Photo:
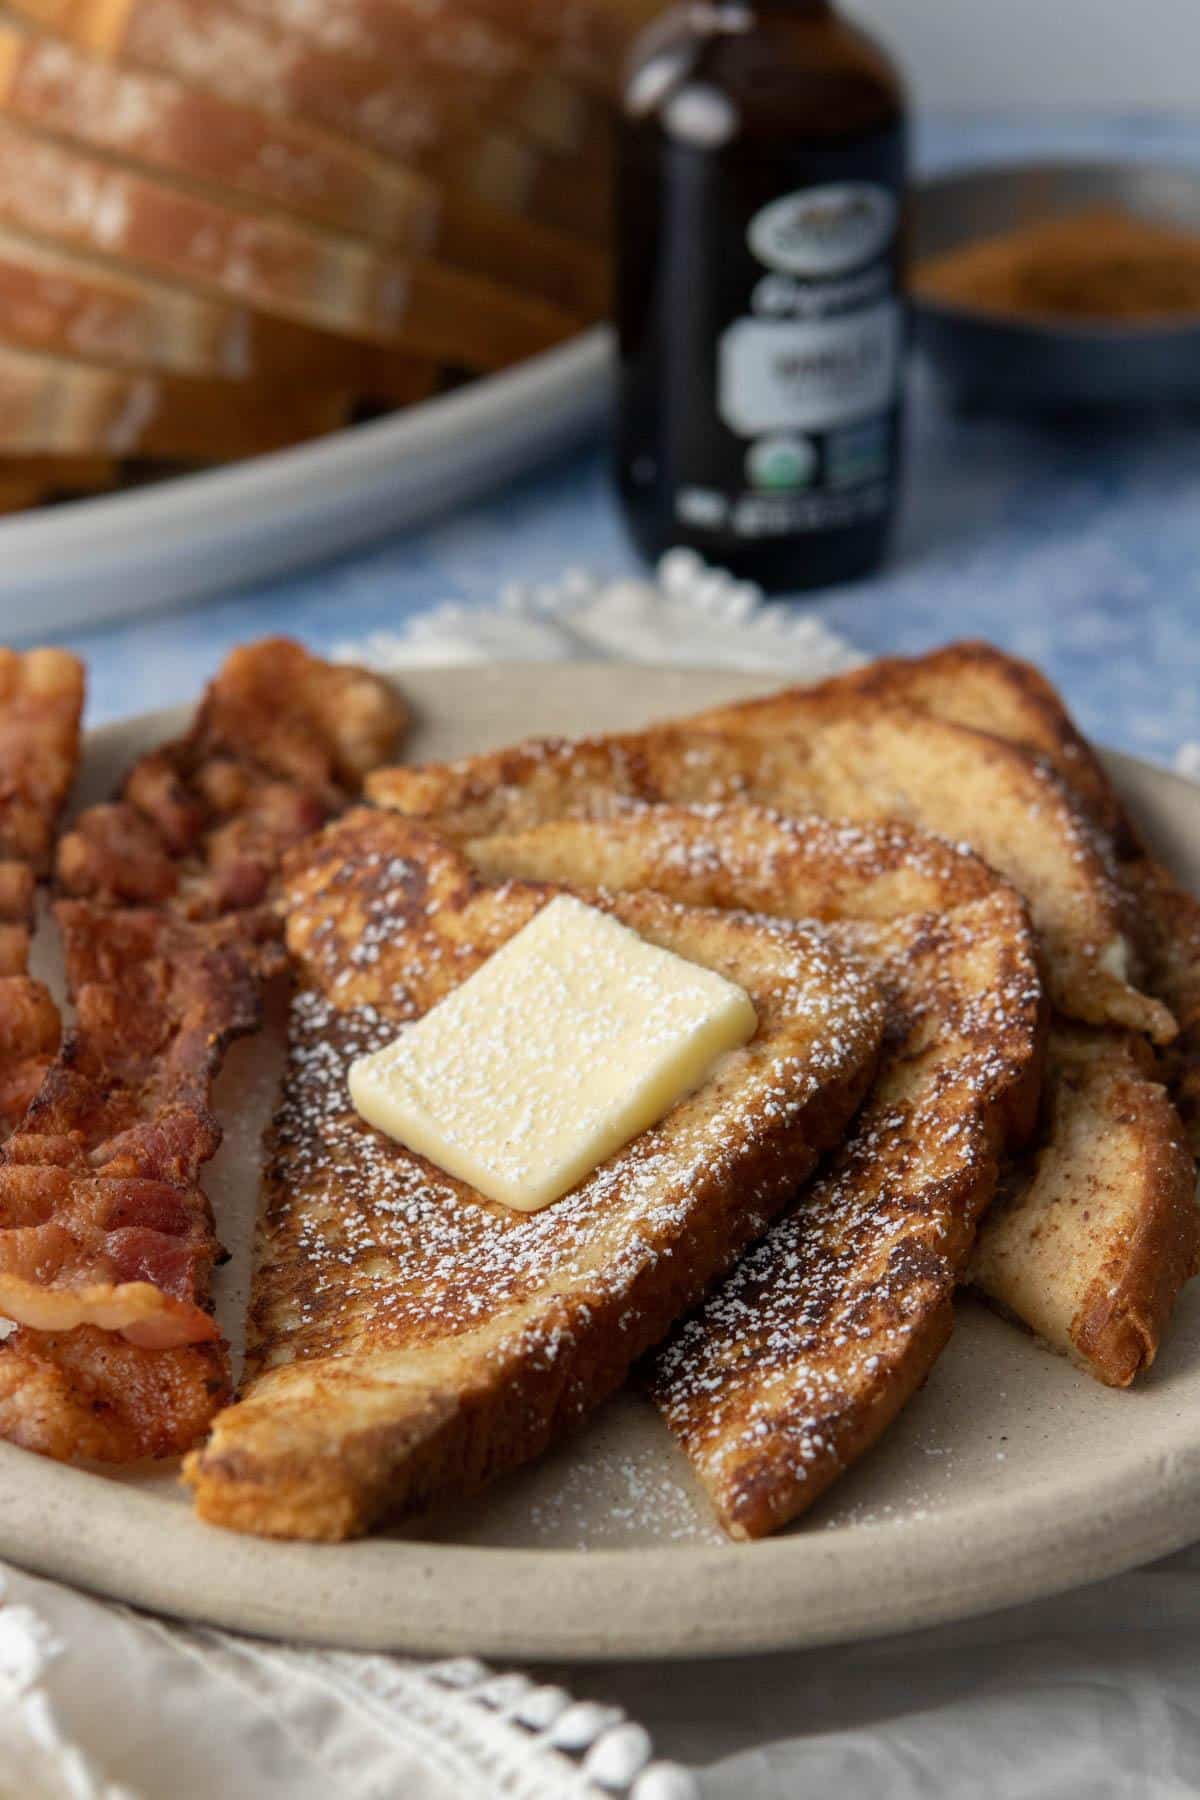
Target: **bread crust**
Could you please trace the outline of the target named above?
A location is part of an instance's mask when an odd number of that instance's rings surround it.
[[[720,904],[790,918],[816,916],[878,975],[889,1013],[883,1054],[872,1092],[825,1170],[651,1361],[648,1386],[732,1537],[758,1538],[794,1520],[875,1443],[928,1375],[952,1330],[954,1292],[965,1273],[977,1227],[994,1191],[1000,1154],[1025,1140],[1036,1121],[1046,1017],[1034,939],[1022,902],[976,858],[900,826],[849,827],[820,820],[787,820],[751,806],[704,808],[646,807],[603,822],[566,821],[469,845],[471,859],[493,876],[555,876],[564,867],[610,891],[649,889],[691,904]]]
[[[1042,678],[1028,670],[1009,677],[1005,658],[964,646],[910,662],[884,662],[809,690],[790,690],[641,734],[571,743],[540,742],[446,766],[381,772],[372,785],[374,796],[459,837],[525,829],[560,817],[612,817],[633,802],[759,800],[785,812],[851,813],[860,818],[899,811],[972,843],[1026,895],[1041,939],[1046,979],[1061,1022],[1147,1032],[1159,1040],[1163,1072],[1184,1105],[1200,1096],[1191,1047],[1200,1019],[1200,909],[1146,858],[1122,858],[1103,828],[1102,770]],[[1140,1287],[1133,1263],[1158,1261],[1157,1299],[1139,1309],[1145,1326],[1140,1362],[1148,1362],[1188,1267],[1178,1248],[1194,1231],[1194,1205],[1178,1180],[1179,1123],[1157,1105],[1105,1111],[1110,1167],[1122,1167],[1130,1209],[1109,1249]],[[1108,1380],[1111,1365],[1095,1327],[1071,1335],[1068,1321],[1046,1330],[1046,1305],[1026,1290],[1014,1306],[1011,1280],[994,1281],[989,1262],[981,1279],[996,1303],[1022,1313],[1058,1347]],[[1098,1276],[1108,1258],[1087,1238],[1068,1239],[1066,1273],[1042,1269],[1053,1302],[1088,1267]],[[1128,1221],[1145,1206],[1148,1250]],[[1068,1207],[1070,1183],[1053,1189]]]
[[[919,705],[941,718],[991,734],[1042,762],[1061,779],[1102,835],[1114,865],[1123,902],[1126,934],[1136,953],[1139,978],[1151,994],[1171,1010],[1179,1034],[1159,1051],[1163,1076],[1184,1120],[1193,1152],[1200,1151],[1200,905],[1151,854],[1093,747],[1078,729],[1059,693],[1038,669],[983,642],[965,640],[920,657],[885,659],[837,680],[841,693],[875,704]]]
[[[301,971],[285,1090],[267,1165],[248,1377],[241,1401],[218,1418],[209,1444],[185,1466],[202,1518],[264,1535],[340,1538],[466,1492],[539,1453],[608,1394],[785,1204],[821,1152],[836,1143],[871,1080],[884,1017],[870,980],[815,926],[790,926],[673,905],[653,894],[601,897],[596,901],[652,941],[713,967],[747,988],[759,1014],[759,1033],[665,1118],[542,1214],[510,1214],[362,1124],[344,1092],[347,1061],[450,992],[559,890],[540,884],[485,885],[458,853],[392,814],[356,812],[291,862],[288,939]]]
[[[1169,1040],[1177,1027],[1167,1008],[1137,988],[1121,893],[1107,848],[1057,776],[1005,742],[913,709],[868,709],[839,693],[818,689],[643,732],[575,741],[541,740],[450,764],[380,771],[369,783],[370,798],[435,825],[457,841],[569,817],[603,817],[628,800],[656,803],[751,801],[794,815],[815,814],[872,823],[895,819],[971,847],[1025,897],[1045,948],[1047,981],[1058,1008],[1083,1022],[1124,1025]]]
[[[1048,1343],[1108,1386],[1125,1387],[1153,1363],[1179,1293],[1196,1271],[1200,1254],[1200,1216],[1195,1197],[1195,1171],[1177,1114],[1146,1046],[1132,1034],[1085,1032],[1060,1023],[1051,1034],[1048,1058],[1048,1124],[1040,1146],[1027,1165],[1015,1171],[980,1232],[970,1278],[999,1309],[1026,1322]]]
[[[1155,1031],[1156,1060],[1128,1033],[1080,1033],[1061,1020],[1052,1038],[1047,1126],[1040,1158],[989,1218],[981,1234],[975,1277],[994,1305],[1033,1324],[1043,1338],[1108,1385],[1124,1386],[1153,1361],[1178,1294],[1194,1272],[1199,1251],[1193,1156],[1200,1145],[1200,906],[1146,850],[1141,836],[1094,750],[1076,726],[1058,692],[1038,670],[988,644],[964,641],[916,658],[883,659],[817,689],[821,705],[919,710],[996,742],[1051,772],[1093,827],[1097,845],[1115,880],[1132,976],[1172,1015],[1173,1031]],[[790,729],[811,717],[812,693],[794,690],[715,715],[763,730]],[[1056,1264],[1039,1257],[1039,1244],[1052,1239],[1059,1246]],[[1096,1231],[1094,1215],[1101,1200],[1108,1234]]]

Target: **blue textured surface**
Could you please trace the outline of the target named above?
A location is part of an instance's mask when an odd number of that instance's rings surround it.
[[[915,650],[957,635],[983,635],[1040,663],[1067,694],[1086,729],[1109,743],[1163,760],[1200,728],[1200,425],[1132,424],[1120,430],[1066,432],[949,415],[919,371],[914,387],[908,500],[892,561],[879,578],[805,601],[865,651]],[[93,721],[189,698],[229,645],[266,631],[287,630],[318,647],[398,624],[441,600],[487,603],[506,580],[548,580],[570,563],[612,573],[635,567],[608,490],[601,448],[525,479],[453,518],[305,576],[189,611],[72,636],[91,664]],[[1138,118],[1083,123],[993,117],[925,122],[917,154],[924,171],[1040,155],[1133,155],[1200,165],[1200,124]]]

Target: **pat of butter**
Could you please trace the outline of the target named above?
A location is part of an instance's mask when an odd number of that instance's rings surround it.
[[[524,1212],[538,1211],[578,1184],[703,1081],[720,1055],[746,1043],[758,1025],[752,1003],[743,989],[709,970],[650,944],[611,917],[569,896],[557,896],[464,983],[384,1049],[354,1061],[349,1074],[350,1097],[362,1118],[497,1202]]]

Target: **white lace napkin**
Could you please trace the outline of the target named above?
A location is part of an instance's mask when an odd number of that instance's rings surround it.
[[[617,1705],[574,1700],[566,1688],[513,1673],[495,1673],[470,1657],[439,1663],[286,1648],[154,1620],[14,1572],[0,1572],[0,1795],[35,1800],[204,1800],[214,1795],[279,1800],[698,1800],[698,1784],[683,1768],[655,1760],[650,1734]],[[626,579],[608,583],[571,570],[554,588],[511,588],[492,609],[442,606],[400,631],[340,645],[338,655],[388,669],[481,661],[610,657],[682,665],[761,669],[815,680],[860,659],[806,611],[765,603],[757,589],[710,570],[684,551],[666,557],[656,582]]]
[[[801,606],[766,602],[759,588],[709,568],[692,551],[673,550],[662,559],[655,580],[628,578],[607,581],[579,569],[568,569],[557,583],[545,586],[512,585],[502,592],[497,606],[480,609],[456,604],[439,605],[396,632],[384,631],[336,645],[334,655],[387,670],[493,661],[607,658],[675,666],[760,670],[816,680],[864,660],[852,647]]]

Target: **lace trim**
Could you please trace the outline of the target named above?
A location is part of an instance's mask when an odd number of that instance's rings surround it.
[[[384,669],[508,659],[547,661],[612,657],[672,666],[717,666],[797,675],[815,680],[855,665],[863,658],[842,638],[828,629],[812,612],[791,604],[767,602],[758,588],[709,567],[690,551],[674,550],[660,561],[656,581],[631,578],[604,581],[580,569],[568,570],[557,582],[542,586],[512,584],[502,592],[498,605],[478,609],[451,602],[421,615],[397,631],[381,631],[335,645],[334,656]]]

